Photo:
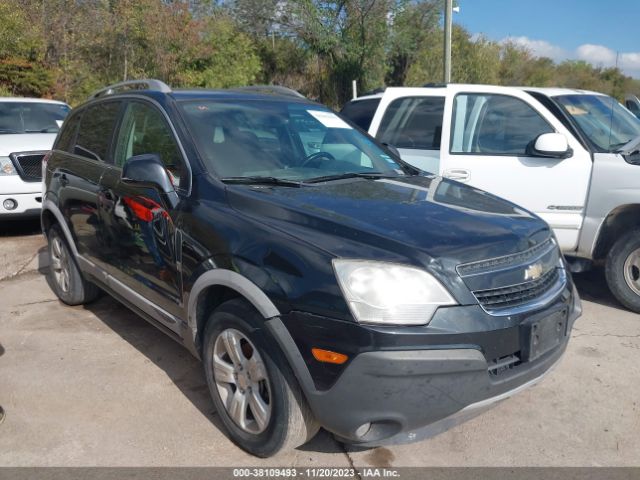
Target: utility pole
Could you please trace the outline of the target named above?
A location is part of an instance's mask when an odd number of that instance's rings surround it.
[[[453,0],[445,0],[444,23],[444,77],[443,79],[444,83],[451,83],[451,54],[452,32],[452,23],[453,5],[452,7]]]

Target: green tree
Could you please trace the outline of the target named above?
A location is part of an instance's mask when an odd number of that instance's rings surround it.
[[[391,16],[392,26],[389,35],[387,60],[389,67],[386,77],[386,84],[393,86],[401,86],[406,83],[410,68],[414,65],[423,51],[426,45],[433,45],[435,38],[434,33],[439,32],[438,23],[441,17],[441,2],[436,0],[417,1],[400,0],[393,6]]]
[[[203,33],[204,48],[200,49],[197,56],[190,61],[183,73],[179,75],[179,83],[195,86],[213,88],[222,88],[252,84],[260,72],[261,65],[254,45],[250,37],[238,30],[230,17],[222,16],[209,18]]]

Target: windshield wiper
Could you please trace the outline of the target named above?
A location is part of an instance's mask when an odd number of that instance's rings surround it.
[[[21,132],[11,129],[0,128],[0,133],[14,134],[18,134],[21,133]]]
[[[354,178],[376,179],[383,178],[394,178],[403,175],[378,172],[350,172],[346,173],[315,177],[305,180],[306,183],[317,183],[336,180]]]
[[[290,180],[269,176],[239,176],[235,177],[226,177],[221,179],[222,182],[232,184],[242,184],[286,186],[293,187],[301,187],[301,182]]]

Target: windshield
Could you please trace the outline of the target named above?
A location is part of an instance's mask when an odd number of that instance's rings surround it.
[[[606,151],[615,151],[640,135],[640,120],[633,115],[617,101],[611,97],[602,95],[563,95],[554,98],[567,112],[586,136],[600,149]]]
[[[333,112],[320,106],[279,101],[250,101],[201,100],[181,102],[181,106],[198,147],[210,169],[222,178],[265,178],[303,181],[350,174],[398,176],[404,174],[403,167],[390,156],[371,139],[353,128]]]
[[[60,104],[29,102],[0,102],[0,134],[44,133],[57,133],[70,110],[69,106],[64,104]]]

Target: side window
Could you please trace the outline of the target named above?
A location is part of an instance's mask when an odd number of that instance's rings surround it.
[[[145,154],[158,154],[166,169],[171,174],[174,185],[179,188],[181,178],[184,178],[184,166],[178,145],[170,128],[163,115],[155,108],[144,103],[132,102],[127,107],[120,129],[114,156],[115,164],[121,168],[129,157]]]
[[[340,113],[363,130],[367,132],[369,128],[374,115],[380,102],[379,97],[374,99],[349,101],[343,108]]]
[[[76,155],[98,161],[106,161],[109,150],[112,140],[113,132],[118,116],[121,102],[105,102],[89,107],[82,112],[81,116],[80,125],[73,151]]]
[[[377,137],[381,142],[389,144],[399,148],[427,150],[439,150],[441,138],[445,97],[408,97],[394,100],[390,103],[383,117]]]
[[[60,150],[71,153],[72,151],[73,143],[75,139],[78,128],[80,122],[81,114],[72,114],[63,124],[61,131],[59,134],[54,149]]]
[[[626,104],[627,108],[633,113],[637,116],[640,115],[640,107],[633,101],[627,101]]]
[[[455,97],[452,124],[452,130],[451,153],[476,153],[490,155],[525,155],[527,146],[538,136],[544,133],[551,133],[555,130],[531,107],[523,101],[517,98],[503,95],[481,94],[460,94]]]

